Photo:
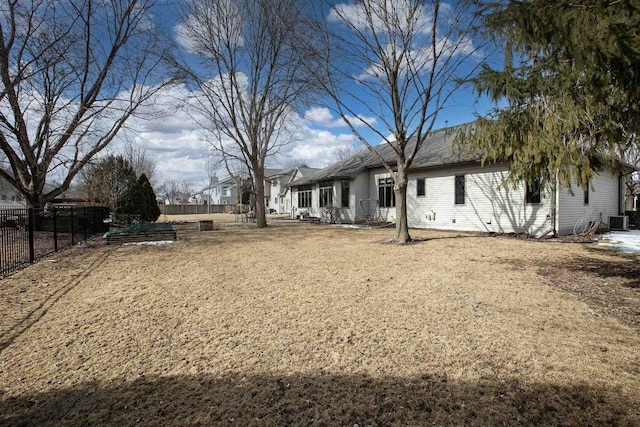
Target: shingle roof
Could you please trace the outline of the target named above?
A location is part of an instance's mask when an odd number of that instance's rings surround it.
[[[265,168],[264,171],[264,177],[266,178],[276,176],[282,174],[283,170],[281,169]]]
[[[458,128],[448,128],[433,132],[424,142],[411,165],[411,169],[417,169],[477,161],[482,157],[478,154],[464,152],[455,148],[454,143],[455,135]],[[352,179],[366,169],[381,167],[381,162],[368,148],[364,148],[353,155],[312,173],[306,174],[300,179],[294,181],[289,186],[296,186],[314,183],[323,180],[334,179]],[[385,143],[374,147],[384,160],[391,164],[396,164],[396,154],[392,145]],[[407,152],[414,146],[415,139],[408,144]]]

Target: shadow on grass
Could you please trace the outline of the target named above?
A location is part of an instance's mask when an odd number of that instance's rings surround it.
[[[623,256],[618,254],[615,260],[581,256],[563,264],[563,266],[571,271],[582,272],[601,278],[618,278],[626,280],[625,286],[636,289],[640,289],[640,264],[635,256]],[[597,251],[593,249],[587,249],[591,251]]]
[[[90,263],[84,266],[82,271],[66,284],[64,284],[50,294],[43,297],[24,312],[23,316],[17,320],[15,324],[11,325],[7,330],[0,332],[0,354],[21,335],[32,327],[37,322],[59,301],[91,274],[91,272],[101,266],[107,259],[113,250],[106,250]]]
[[[508,379],[490,378],[471,383],[455,381],[442,376],[426,376],[410,379],[391,377],[374,378],[362,375],[341,376],[329,375],[307,376],[243,376],[239,374],[224,377],[190,376],[141,378],[135,381],[109,385],[85,384],[77,388],[57,390],[28,396],[11,397],[0,391],[0,424],[16,426],[99,425],[286,425],[422,425],[426,424],[511,425],[630,425],[640,422],[637,397],[625,396],[621,391],[582,384],[567,386],[552,384],[530,384]]]

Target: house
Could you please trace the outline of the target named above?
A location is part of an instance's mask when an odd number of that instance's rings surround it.
[[[0,178],[0,209],[21,208],[26,207],[26,201],[23,195],[12,185],[8,181],[1,177]]]
[[[274,211],[280,214],[290,213],[293,205],[292,201],[290,188],[289,184],[294,181],[319,170],[315,168],[310,168],[303,164],[295,167],[279,170],[269,171],[269,174],[265,173],[265,204],[267,212]]]
[[[632,211],[636,212],[640,211],[640,180],[636,179],[628,179],[626,183],[626,211]]]
[[[205,188],[199,193],[203,199],[202,203],[214,205],[233,205],[237,204],[238,193],[238,189],[236,181],[231,176],[219,181],[217,177],[212,177],[209,186]]]
[[[609,225],[610,217],[618,217],[624,209],[624,191],[621,172],[603,171],[594,177],[588,190],[575,186],[568,188],[556,186],[551,190],[540,190],[538,183],[518,185],[515,189],[503,183],[509,171],[506,164],[481,165],[479,154],[464,153],[454,149],[454,137],[451,128],[433,132],[416,156],[408,174],[407,205],[409,227],[450,230],[510,233],[526,233],[539,236],[548,233],[569,234],[583,231],[597,224]],[[329,208],[333,209],[338,222],[349,223],[360,221],[395,221],[395,199],[392,177],[371,152],[364,149],[315,173],[309,174],[291,183],[293,206],[296,215],[322,216]],[[393,163],[396,154],[390,145],[375,147],[384,159]]]

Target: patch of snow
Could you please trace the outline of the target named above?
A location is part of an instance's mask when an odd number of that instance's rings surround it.
[[[140,245],[159,246],[171,244],[177,242],[177,240],[164,240],[162,241],[154,241],[138,242],[134,242],[126,243],[123,245]]]
[[[633,254],[640,254],[640,230],[633,230],[629,231],[617,231],[604,234],[598,239],[598,244],[605,246],[612,247],[621,251],[624,253]]]
[[[332,224],[332,226],[340,227],[350,229],[370,229],[373,227],[363,225],[353,224]]]

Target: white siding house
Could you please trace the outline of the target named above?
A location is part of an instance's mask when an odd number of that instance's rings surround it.
[[[0,177],[0,208],[20,208],[26,206],[26,202],[24,196],[12,185],[4,179]]]
[[[210,195],[210,204],[215,205],[233,205],[237,204],[238,188],[234,179],[228,178],[222,180],[218,180],[214,178],[214,179],[210,186],[202,190],[202,193],[207,195],[208,199]]]
[[[444,130],[433,134],[425,143],[416,157],[408,176],[407,205],[409,227],[415,228],[506,233],[525,233],[537,236],[549,233],[566,234],[583,231],[598,221],[608,227],[609,217],[619,215],[624,208],[624,195],[620,172],[603,171],[592,179],[588,195],[578,186],[570,189],[559,187],[540,191],[528,190],[524,183],[515,187],[504,183],[508,173],[508,165],[500,164],[481,166],[478,155],[463,154],[453,149],[453,137]],[[293,207],[297,215],[323,216],[323,194],[330,185],[332,192],[332,205],[338,209],[338,222],[346,223],[371,220],[394,222],[396,218],[393,182],[387,170],[382,168],[378,160],[365,149],[351,157],[291,183]],[[343,182],[349,182],[349,206],[342,203]],[[394,154],[390,147],[377,147],[384,157],[392,160]]]
[[[624,192],[620,174],[603,171],[591,182],[589,189],[585,192],[581,187],[573,186],[569,189],[564,187],[558,191],[558,219],[557,228],[560,234],[570,234],[576,232],[581,232],[588,228],[592,223],[600,221],[608,225],[609,217],[619,215],[624,208],[624,204],[620,205],[620,200],[624,201]]]
[[[293,181],[301,179],[306,176],[319,170],[315,168],[310,168],[303,164],[295,167],[276,171],[265,177],[265,198],[269,201],[265,201],[268,213],[272,209],[279,214],[290,214],[294,205],[292,198],[290,185]],[[269,192],[266,191],[269,187]]]

